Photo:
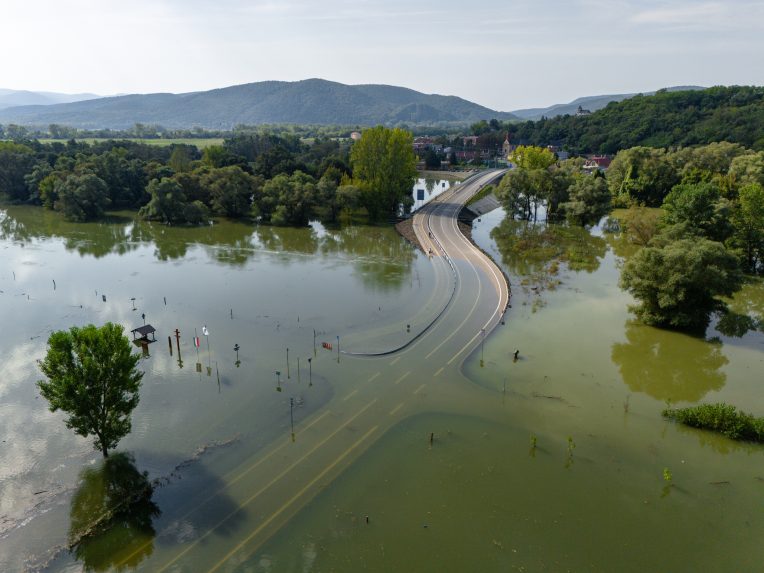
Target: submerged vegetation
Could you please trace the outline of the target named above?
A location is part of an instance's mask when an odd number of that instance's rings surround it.
[[[734,406],[722,403],[705,404],[684,408],[667,408],[663,410],[663,416],[682,423],[691,427],[715,431],[735,440],[758,442],[764,443],[764,418],[756,416],[737,410]]]

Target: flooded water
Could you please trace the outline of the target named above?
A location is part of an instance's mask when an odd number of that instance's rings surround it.
[[[414,335],[399,326],[425,324],[438,304],[432,265],[387,227],[281,229],[222,223],[203,229],[177,229],[120,219],[108,224],[73,225],[37,208],[9,208],[0,218],[0,308],[7,333],[1,341],[4,373],[0,381],[0,457],[0,570],[105,571],[646,571],[760,571],[763,561],[764,448],[665,422],[659,414],[666,402],[726,401],[763,416],[764,335],[753,331],[735,339],[709,327],[706,340],[641,326],[628,315],[629,296],[618,289],[618,261],[629,249],[608,234],[522,228],[496,211],[477,221],[473,238],[502,264],[512,281],[513,300],[507,319],[464,364],[424,391],[416,375],[377,385],[368,361],[338,358],[337,347],[385,349]],[[142,314],[159,334],[141,368],[147,371],[131,435],[122,441],[113,466],[105,465],[87,442],[64,427],[60,413],[51,414],[34,386],[50,330],[115,320],[129,330],[143,324]],[[290,444],[290,398],[299,441],[304,423],[353,405],[360,380],[373,382],[363,390],[380,398],[408,384],[414,399],[390,411],[392,421],[306,503],[289,511],[266,543],[249,549],[243,542],[264,524],[240,460],[254,460],[273,443]],[[118,526],[97,535],[88,534],[94,517],[111,510],[120,492],[158,479],[152,498],[119,515]],[[731,303],[736,313],[764,313],[764,286],[749,284]],[[182,561],[180,553],[198,544],[210,555],[233,555],[225,564]],[[180,351],[170,354],[167,337],[181,331]],[[198,353],[191,341],[196,333],[202,340]],[[280,478],[288,488],[289,471]]]

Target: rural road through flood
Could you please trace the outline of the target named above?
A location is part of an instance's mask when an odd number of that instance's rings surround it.
[[[471,383],[459,373],[463,362],[502,321],[509,299],[509,288],[500,269],[461,233],[456,220],[463,205],[485,185],[501,176],[502,171],[493,171],[470,178],[427,204],[413,216],[414,229],[425,251],[432,249],[431,261],[436,270],[432,296],[442,305],[434,322],[429,318],[426,330],[413,336],[400,350],[376,356],[337,355],[337,360],[323,358],[313,363],[313,373],[331,380],[336,392],[328,404],[296,425],[293,433],[265,447],[233,449],[218,467],[223,474],[217,488],[200,491],[163,511],[171,516],[174,523],[205,523],[191,539],[156,546],[150,556],[138,564],[138,569],[160,573],[179,571],[231,571],[247,562],[270,537],[378,439],[403,418],[422,411],[453,411],[487,392]],[[130,565],[145,548],[137,547],[120,562]]]

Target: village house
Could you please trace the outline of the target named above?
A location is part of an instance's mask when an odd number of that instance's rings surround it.
[[[585,171],[591,173],[597,170],[604,171],[610,166],[612,159],[611,157],[604,155],[593,155],[588,157],[587,157],[582,168]]]

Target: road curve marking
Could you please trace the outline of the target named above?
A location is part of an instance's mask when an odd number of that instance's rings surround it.
[[[368,382],[371,382],[381,375],[381,372],[377,372],[377,373],[371,376],[368,380]]]
[[[444,368],[445,367],[441,367],[434,373],[433,377],[436,377],[443,372]]]
[[[379,428],[379,425],[373,427],[368,431],[337,458],[319,474],[272,514],[246,538],[238,544],[230,551],[216,564],[207,573],[214,573],[237,552],[290,506],[311,487],[322,478]]]
[[[426,387],[426,383],[422,384],[412,393],[415,395],[417,395],[422,389]]]
[[[404,405],[404,402],[399,403],[394,409],[389,412],[389,415],[392,416],[396,414]]]
[[[396,364],[401,358],[400,354],[399,356],[392,361],[390,363],[391,366]]]

